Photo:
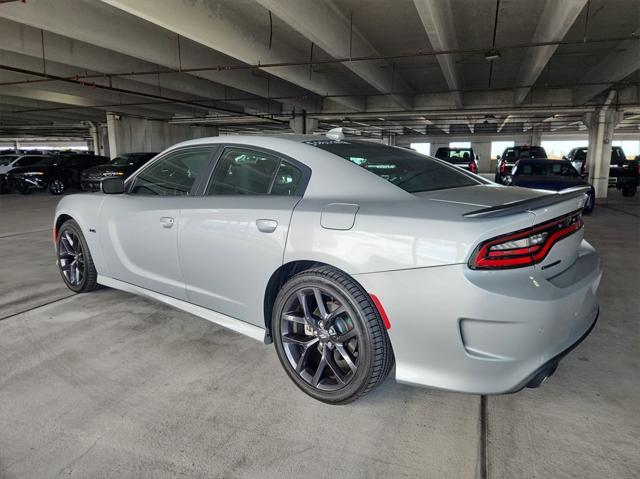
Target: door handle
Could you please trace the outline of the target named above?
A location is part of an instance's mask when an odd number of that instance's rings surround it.
[[[161,225],[165,228],[170,228],[173,226],[174,222],[174,218],[170,217],[161,217],[160,220]]]
[[[265,233],[271,233],[275,231],[277,227],[278,223],[276,220],[268,219],[259,219],[257,220],[256,221],[256,225],[259,231]]]

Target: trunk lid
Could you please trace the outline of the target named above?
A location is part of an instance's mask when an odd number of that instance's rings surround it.
[[[479,237],[477,243],[496,236],[543,224],[581,210],[584,206],[586,198],[584,192],[585,188],[574,188],[557,193],[544,192],[523,188],[494,185],[479,185],[479,186],[419,193],[414,195],[431,201],[450,204],[454,210],[470,221],[478,222],[488,229]],[[556,243],[542,261],[533,267],[536,272],[547,278],[557,275],[571,266],[577,260],[578,248],[584,236],[583,228]]]

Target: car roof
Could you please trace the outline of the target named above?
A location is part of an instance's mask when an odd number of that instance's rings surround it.
[[[376,199],[387,198],[406,199],[409,194],[386,180],[374,174],[367,172],[355,164],[337,155],[308,143],[317,141],[358,143],[390,147],[384,144],[348,138],[341,140],[334,140],[323,135],[311,135],[286,134],[282,135],[229,135],[203,138],[181,142],[164,151],[169,152],[179,148],[195,146],[201,146],[221,144],[244,145],[248,148],[260,148],[267,149],[292,158],[302,162],[313,170],[312,178],[304,195],[312,197],[317,196],[321,197],[332,196],[345,198],[372,198]],[[337,176],[341,181],[336,181]]]
[[[518,163],[539,163],[543,164],[552,163],[571,163],[567,160],[561,159],[538,158],[537,158],[522,158],[518,160]]]

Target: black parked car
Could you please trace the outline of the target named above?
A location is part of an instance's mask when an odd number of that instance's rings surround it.
[[[626,156],[623,150],[620,146],[613,146],[611,149],[611,155],[609,169],[609,188],[616,188],[622,191],[623,196],[628,197],[633,197],[636,193],[637,189],[640,184],[640,155],[633,160],[627,160]],[[587,161],[588,147],[579,147],[571,150],[564,158],[572,163],[572,164],[580,173],[583,177],[587,178],[589,173]]]
[[[520,146],[509,147],[504,150],[502,155],[497,156],[497,165],[495,179],[495,183],[504,183],[505,179],[510,175],[513,167],[518,160],[522,158],[547,158],[547,154],[543,147],[537,146],[528,146],[524,145]]]
[[[8,174],[8,185],[10,189],[14,189],[25,194],[35,190],[41,190],[48,189],[54,195],[62,194],[66,188],[80,185],[80,175],[85,169],[109,162],[109,158],[105,157],[87,154],[75,154],[77,155],[43,156],[40,161],[32,166],[14,168]]]
[[[436,150],[435,157],[443,160],[467,170],[473,173],[478,173],[478,160],[479,158],[472,148],[441,147]]]
[[[535,159],[520,159],[515,165],[510,176],[505,179],[505,183],[513,186],[554,191],[558,191],[578,186],[584,186],[589,187],[588,200],[584,207],[583,212],[587,214],[593,211],[595,204],[595,193],[594,188],[581,177],[579,173],[569,161],[563,160]]]
[[[157,155],[159,153],[128,153],[116,157],[109,163],[84,170],[81,176],[81,187],[83,191],[100,191],[100,186],[103,179],[116,176],[121,176],[124,180],[144,164]]]
[[[9,172],[19,167],[31,166],[37,163],[43,159],[42,155],[22,154],[4,154],[0,156],[0,193],[4,193],[8,192],[8,183],[7,176]]]

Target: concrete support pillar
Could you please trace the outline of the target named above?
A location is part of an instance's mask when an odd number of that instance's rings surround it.
[[[92,139],[87,140],[87,147],[89,151],[93,151],[95,155],[100,155],[100,141],[98,129],[98,125],[93,122],[87,122],[89,127],[89,131]]]
[[[608,190],[609,168],[611,157],[611,143],[615,126],[622,120],[622,113],[614,110],[604,107],[597,112],[586,114],[584,121],[588,128],[589,134],[589,141],[587,159],[587,163],[589,170],[589,182],[593,185],[596,194],[596,198],[602,199],[607,197]]]
[[[99,155],[103,156],[110,157],[109,140],[108,133],[108,129],[106,124],[102,124],[98,126],[99,149]]]
[[[430,150],[431,156],[435,156],[436,152],[437,152],[438,148],[443,147],[447,147],[449,146],[449,142],[448,141],[443,143],[441,142],[435,143],[437,142],[432,142],[431,145]]]
[[[310,119],[306,117],[306,113],[304,110],[302,113],[290,120],[289,124],[294,133],[299,134],[311,134],[317,129],[318,125],[318,119]]]
[[[538,125],[537,125],[532,128],[531,133],[530,145],[535,146],[540,146],[541,142],[542,132],[542,127]]]
[[[218,128],[211,126],[198,126],[171,124],[162,121],[134,118],[108,113],[107,118],[107,123],[109,143],[109,153],[112,158],[124,153],[137,152],[159,152],[175,144],[186,140],[218,135]]]
[[[480,157],[478,164],[479,173],[491,173],[491,141],[474,141],[470,144],[476,154]]]
[[[394,133],[390,133],[386,135],[384,135],[384,140],[383,138],[384,143],[390,146],[396,146],[396,134]]]

